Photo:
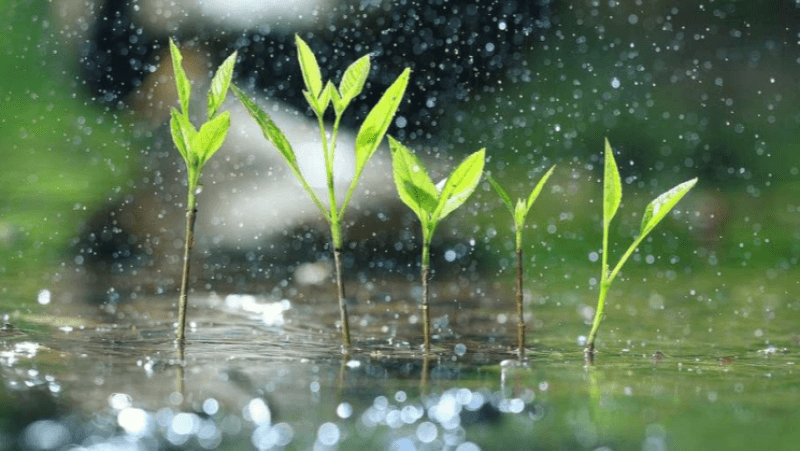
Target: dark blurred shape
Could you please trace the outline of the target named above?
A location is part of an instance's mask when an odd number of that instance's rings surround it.
[[[217,64],[234,49],[239,51],[240,58],[236,66],[239,81],[250,88],[263,89],[268,96],[301,109],[307,108],[302,91],[303,83],[294,48],[294,31],[303,36],[318,56],[324,77],[337,81],[348,65],[366,53],[372,54],[373,65],[365,94],[350,108],[358,114],[345,115],[343,125],[353,127],[361,121],[371,107],[404,67],[411,67],[414,71],[398,124],[398,139],[427,139],[433,145],[441,135],[437,122],[458,102],[468,100],[484,86],[494,86],[502,73],[521,64],[539,32],[550,27],[550,0],[500,2],[496,0],[411,2],[403,0],[389,5],[366,7],[344,2],[316,23],[315,29],[272,30],[268,25],[256,30],[241,30],[240,34],[227,32],[216,35],[200,26],[188,26],[192,34],[177,36],[180,41],[198,40],[210,50],[213,63]],[[83,76],[89,88],[102,102],[116,104],[141,85],[148,74],[147,62],[153,59],[154,51],[165,46],[165,37],[147,35],[148,24],[134,24],[130,10],[132,3],[122,0],[107,0],[96,20],[91,42],[86,45],[82,60]]]
[[[85,44],[81,57],[81,70],[83,79],[100,101],[114,105],[121,101],[132,91],[141,84],[148,72],[146,62],[150,59],[154,49],[153,41],[138,27],[133,23],[130,10],[133,3],[125,0],[107,0],[94,24],[91,40]]]

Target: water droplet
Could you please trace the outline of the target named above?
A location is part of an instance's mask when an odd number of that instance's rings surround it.
[[[611,84],[612,88],[617,89],[619,88],[621,84],[619,79],[617,77],[613,77],[611,81]]]
[[[349,418],[352,415],[353,411],[352,405],[346,402],[342,402],[337,406],[336,411],[337,416],[343,419]]]
[[[37,298],[37,302],[41,305],[48,305],[51,301],[51,293],[48,289],[43,289],[38,292]]]
[[[457,356],[462,356],[466,353],[467,349],[467,348],[464,344],[460,343],[456,345],[455,344],[454,351]]]

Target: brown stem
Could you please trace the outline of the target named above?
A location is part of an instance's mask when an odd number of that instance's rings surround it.
[[[526,352],[525,348],[526,344],[525,325],[523,306],[523,253],[522,249],[517,249],[517,267],[516,290],[516,306],[518,319],[517,328],[518,356],[520,361],[524,361]]]
[[[427,393],[429,377],[429,359],[427,355],[423,355],[423,365],[421,370],[420,381],[420,390],[423,395]]]
[[[422,266],[422,287],[423,291],[422,296],[423,329],[424,335],[424,350],[425,354],[430,353],[431,343],[431,326],[429,308],[429,289],[428,285],[429,273],[429,268],[426,266]]]
[[[178,358],[176,378],[176,391],[185,397],[185,344],[183,341],[179,341],[177,350]]]
[[[195,194],[190,190],[187,202],[188,206],[186,214],[186,232],[184,252],[184,263],[181,284],[181,288],[179,304],[179,314],[177,336],[177,341],[183,341],[185,337],[186,312],[188,301],[188,286],[190,270],[190,257],[193,244],[193,234],[197,211]]]
[[[347,363],[350,359],[350,355],[349,350],[342,355],[340,367],[337,379],[337,396],[340,397],[343,395],[346,384],[346,379]]]
[[[340,248],[334,248],[334,258],[337,283],[337,289],[342,327],[342,339],[345,346],[349,347],[351,344],[351,339],[349,326],[349,322],[345,300],[345,294],[342,276],[341,254],[343,250]]]

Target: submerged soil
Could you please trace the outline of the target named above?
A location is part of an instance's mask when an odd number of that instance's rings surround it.
[[[584,367],[581,344],[595,293],[581,292],[568,283],[546,285],[526,293],[529,330],[529,360],[522,365],[516,363],[513,295],[503,286],[441,281],[433,286],[434,355],[422,358],[418,290],[413,283],[370,283],[349,287],[354,346],[346,353],[338,340],[338,308],[327,286],[284,287],[270,295],[195,293],[191,296],[186,346],[180,349],[174,342],[175,297],[142,297],[104,306],[80,302],[50,304],[42,314],[10,312],[0,333],[0,370],[4,383],[0,393],[0,449],[128,448],[389,449],[447,449],[463,451],[508,449],[736,449],[769,446],[774,449],[791,449],[800,437],[795,425],[800,392],[800,378],[795,367],[798,342],[793,298],[781,287],[790,277],[768,286],[750,278],[721,284],[712,277],[696,275],[686,278],[692,288],[656,280],[646,283],[623,282],[615,291],[600,337],[596,366]]]

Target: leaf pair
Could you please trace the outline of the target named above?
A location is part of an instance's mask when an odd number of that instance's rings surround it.
[[[343,76],[338,89],[329,81],[323,86],[321,72],[315,55],[306,42],[296,34],[295,38],[298,50],[298,57],[306,89],[304,93],[309,104],[318,116],[322,116],[329,103],[333,103],[337,115],[341,115],[353,99],[361,93],[365,84],[370,68],[370,61],[368,55],[363,56],[347,68]]]
[[[491,185],[513,216],[516,231],[519,234],[524,226],[525,220],[533,204],[540,194],[545,184],[552,174],[556,166],[552,166],[548,171],[540,180],[530,193],[526,201],[520,197],[514,205],[511,198],[505,190],[491,176],[487,175],[487,179]]]
[[[389,140],[393,161],[393,173],[396,186],[401,200],[419,217],[425,234],[429,238],[439,221],[464,203],[474,191],[482,175],[485,159],[485,149],[481,149],[467,157],[439,187],[434,184],[427,173],[423,164],[411,151],[390,136]]]
[[[621,203],[622,195],[621,181],[617,165],[614,158],[612,148],[606,138],[604,152],[603,223],[602,262],[601,282],[597,307],[591,330],[586,343],[585,356],[587,363],[593,363],[595,341],[603,316],[605,301],[610,285],[624,264],[643,240],[666,216],[671,210],[688,192],[697,182],[697,177],[682,183],[660,195],[648,204],[643,215],[639,234],[620,259],[614,269],[609,271],[608,258],[608,238],[610,224]]]
[[[688,192],[696,184],[698,179],[694,178],[680,184],[661,194],[646,206],[642,219],[639,235],[613,271],[609,276],[609,284],[629,255],[641,242],[666,216],[672,209]],[[621,180],[609,141],[605,139],[605,148],[603,214],[603,224],[606,235],[610,224],[620,205],[622,196]]]
[[[199,183],[199,177],[203,166],[221,146],[230,127],[230,115],[227,111],[217,114],[224,100],[230,84],[237,53],[231,54],[218,69],[212,80],[207,97],[207,110],[208,120],[197,130],[189,120],[189,109],[191,86],[188,78],[182,66],[182,55],[172,39],[170,39],[170,47],[175,81],[180,103],[181,111],[172,107],[170,124],[173,141],[187,164],[191,184]]]
[[[299,60],[306,88],[304,95],[317,116],[321,119],[329,103],[333,103],[338,125],[338,120],[352,100],[362,92],[370,69],[369,55],[365,55],[349,66],[346,70],[338,88],[329,81],[324,88],[319,67],[316,58],[310,48],[300,37],[296,36]],[[410,76],[410,69],[405,69],[387,90],[369,113],[359,129],[355,142],[356,164],[356,171],[344,201],[341,206],[337,216],[344,213],[364,168],[374,154],[383,139],[404,95]],[[284,135],[271,119],[268,114],[236,87],[232,86],[232,91],[259,125],[264,135],[278,150],[284,158],[295,176],[300,180],[306,190],[329,221],[332,215],[319,201],[314,192],[307,184],[300,170],[294,150]],[[338,126],[334,126],[334,136],[338,130]],[[332,165],[333,158],[328,158]]]

